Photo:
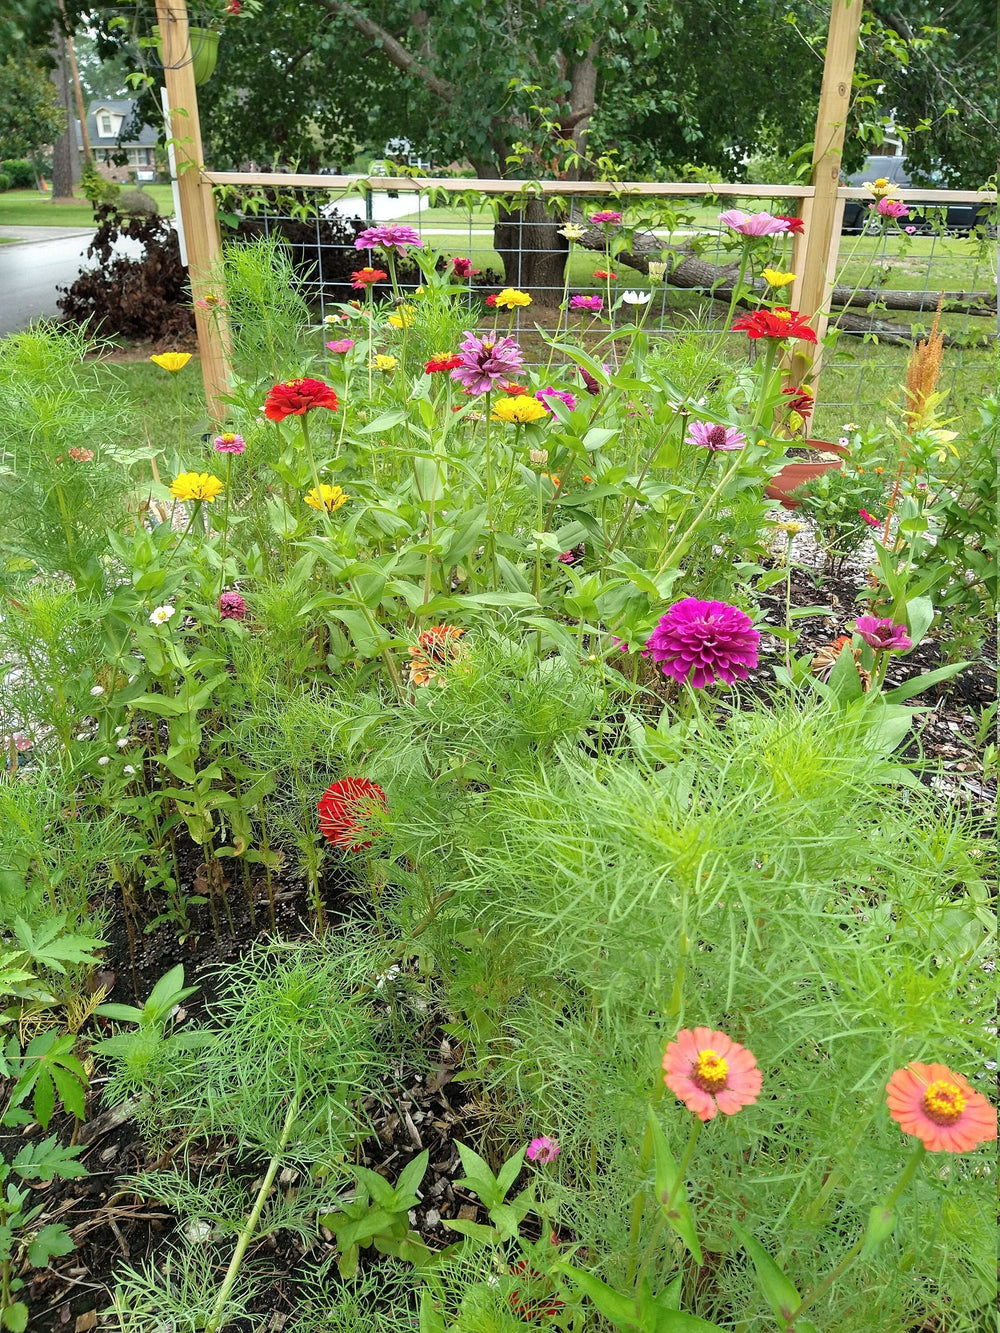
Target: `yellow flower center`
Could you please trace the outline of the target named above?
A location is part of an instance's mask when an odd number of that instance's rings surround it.
[[[700,1052],[691,1075],[692,1081],[703,1091],[713,1094],[723,1089],[726,1085],[728,1074],[728,1065],[725,1059],[709,1048]]]
[[[777,318],[786,321],[790,320],[792,317],[791,311],[784,309],[775,309],[772,313]]]
[[[959,1119],[967,1103],[967,1099],[959,1087],[945,1080],[938,1080],[929,1085],[922,1100],[922,1109],[935,1124],[942,1126],[952,1125]]]

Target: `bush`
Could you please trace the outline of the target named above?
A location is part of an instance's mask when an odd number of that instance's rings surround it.
[[[142,216],[153,217],[158,216],[159,212],[156,202],[148,193],[141,188],[132,188],[122,192],[115,203],[120,213],[131,216]]]
[[[37,174],[33,163],[26,159],[9,159],[0,163],[0,179],[8,177],[11,183],[0,188],[11,189],[33,188],[37,180]]]
[[[81,175],[80,188],[85,197],[97,209],[102,206],[113,202],[118,196],[121,188],[115,183],[104,178],[92,164],[88,163],[84,167]]]
[[[13,188],[12,178],[4,172],[0,172],[0,192],[5,192]]]

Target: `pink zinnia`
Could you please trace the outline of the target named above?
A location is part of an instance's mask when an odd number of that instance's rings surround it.
[[[858,512],[862,520],[870,527],[876,529],[880,528],[881,524],[879,520],[875,518],[862,507]]]
[[[220,619],[229,619],[239,621],[246,619],[248,613],[248,609],[245,601],[239,593],[234,591],[226,591],[221,594],[218,604]]]
[[[408,225],[382,224],[362,231],[355,239],[355,249],[362,250],[379,247],[386,251],[393,250],[401,256],[405,256],[407,250],[411,247],[422,247],[422,241],[417,231]]]
[[[711,451],[739,451],[747,445],[747,437],[736,428],[702,421],[692,421],[685,439],[687,443],[703,447]]]
[[[887,1085],[887,1102],[890,1114],[904,1132],[920,1139],[929,1152],[966,1152],[997,1138],[997,1112],[989,1101],[972,1087],[966,1078],[943,1065],[912,1062],[905,1068],[894,1071]]]
[[[617,224],[622,222],[622,213],[614,210],[606,210],[604,211],[596,212],[590,215],[590,222],[595,225],[608,224]]]
[[[871,616],[861,616],[856,619],[855,630],[866,644],[876,651],[904,652],[914,646],[909,636],[905,625],[893,623],[892,618],[878,618]]]
[[[907,217],[909,213],[908,207],[900,201],[887,197],[880,198],[876,206],[877,211],[881,216],[896,219]]]
[[[906,234],[911,235],[915,234],[917,229],[915,226],[910,225],[905,227],[904,230]]]
[[[449,262],[455,277],[465,280],[474,275],[479,274],[481,270],[473,268],[471,259],[464,257],[452,257]]]
[[[751,1052],[725,1034],[705,1027],[678,1031],[676,1040],[667,1046],[663,1061],[664,1083],[702,1121],[712,1120],[719,1111],[730,1116],[756,1101],[762,1087],[762,1075]]]
[[[599,296],[574,295],[570,300],[569,305],[570,310],[587,310],[598,314],[601,310],[603,305],[603,299]]]
[[[475,395],[487,392],[499,381],[510,377],[523,369],[523,358],[520,348],[512,338],[480,338],[470,331],[465,331],[465,340],[460,346],[461,364],[451,372],[451,377],[470,393]]]
[[[330,352],[336,354],[345,354],[351,350],[355,344],[354,340],[350,339],[342,339],[340,340],[328,341],[325,345]]]
[[[647,651],[660,666],[664,674],[680,683],[688,682],[695,688],[700,688],[719,680],[731,685],[736,679],[747,680],[749,669],[757,666],[760,637],[747,614],[736,607],[719,601],[704,601],[689,597],[677,602],[660,620],[647,641]]]
[[[560,391],[551,386],[538,390],[535,394],[536,399],[542,403],[547,409],[552,411],[548,400],[556,398],[563,402],[570,411],[574,410],[577,405],[577,401],[573,394],[565,391]]]
[[[738,209],[730,209],[720,214],[720,221],[738,234],[748,237],[762,237],[770,235],[787,233],[791,229],[787,218],[774,216],[764,211],[749,215]]]
[[[558,1141],[546,1136],[541,1136],[533,1139],[526,1150],[526,1155],[529,1160],[536,1161],[546,1164],[555,1160],[561,1150]]]
[[[215,452],[240,455],[245,451],[247,446],[241,435],[227,432],[215,437],[213,443]]]

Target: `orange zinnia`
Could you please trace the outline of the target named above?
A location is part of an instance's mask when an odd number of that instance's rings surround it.
[[[719,1111],[729,1116],[756,1101],[762,1085],[762,1075],[751,1052],[725,1034],[705,1027],[698,1027],[693,1030],[685,1029],[678,1032],[676,1039],[668,1045],[663,1059],[664,1083],[702,1121],[712,1120]]]
[[[887,1102],[891,1116],[905,1133],[918,1137],[930,1152],[965,1152],[997,1137],[997,1111],[986,1098],[974,1090],[962,1075],[953,1073],[945,1065],[911,1062],[906,1068],[895,1071],[887,1084]]]

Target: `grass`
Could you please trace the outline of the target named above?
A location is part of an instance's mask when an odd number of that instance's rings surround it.
[[[93,207],[77,190],[74,197],[79,202],[55,205],[48,194],[44,195],[36,190],[14,190],[0,193],[0,225],[19,226],[92,226],[94,221]],[[143,187],[155,201],[162,214],[169,217],[173,214],[172,192],[170,185],[152,185]]]

